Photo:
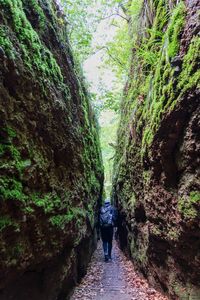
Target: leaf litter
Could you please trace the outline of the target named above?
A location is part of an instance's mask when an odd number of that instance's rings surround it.
[[[133,264],[124,254],[118,247],[116,242],[114,242],[113,251],[113,259],[110,263],[105,263],[103,259],[103,254],[102,250],[101,243],[99,243],[97,249],[94,254],[88,267],[87,273],[80,283],[75,289],[70,299],[73,300],[108,300],[112,299],[123,300],[168,300],[168,298],[160,293],[150,286],[146,279],[143,278],[135,269]]]

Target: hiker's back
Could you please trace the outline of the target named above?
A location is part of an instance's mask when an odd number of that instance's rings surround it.
[[[104,228],[106,227],[110,227],[114,225],[113,222],[113,210],[112,206],[107,204],[107,205],[105,204],[102,208],[101,206],[100,215],[100,226]]]
[[[111,200],[107,199],[105,200],[105,204],[101,207],[99,215],[99,222],[101,234],[102,241],[103,243],[103,247],[105,259],[106,262],[111,259],[112,244],[114,229],[115,225],[116,227],[117,215],[116,210],[112,205],[111,207],[110,201]]]

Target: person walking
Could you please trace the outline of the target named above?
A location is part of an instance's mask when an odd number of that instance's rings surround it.
[[[114,229],[117,225],[117,211],[111,204],[109,199],[106,199],[104,204],[101,208],[100,210],[99,223],[100,227],[101,237],[103,243],[103,247],[105,262],[107,262],[112,259],[111,255],[112,249],[112,244]]]

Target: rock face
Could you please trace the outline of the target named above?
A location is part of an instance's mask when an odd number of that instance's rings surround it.
[[[200,47],[199,31],[200,27],[198,14],[200,7],[199,0],[185,1],[155,1],[145,0],[141,15],[140,30],[133,54],[130,78],[126,85],[121,110],[121,122],[118,134],[118,146],[115,161],[115,168],[113,196],[121,214],[120,242],[122,247],[126,248],[140,269],[149,279],[152,284],[160,288],[169,295],[171,299],[200,299],[200,179],[200,154],[200,109],[199,105],[200,87],[199,59]]]
[[[103,174],[97,127],[94,114],[89,103],[89,98],[77,65],[73,59],[67,38],[65,21],[53,0],[14,0],[0,0],[0,156],[1,160],[0,169],[0,300],[65,299],[75,283],[84,273],[87,264],[95,245],[94,234],[94,228],[96,217],[95,213],[100,201],[102,189]]]

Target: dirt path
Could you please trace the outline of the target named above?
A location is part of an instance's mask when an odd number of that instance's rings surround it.
[[[147,282],[143,279],[136,273],[132,264],[124,255],[119,249],[116,244],[114,244],[113,253],[113,258],[111,262],[105,263],[103,260],[101,245],[100,242],[97,249],[95,252],[89,267],[87,274],[83,279],[79,286],[77,286],[70,300],[116,300],[167,300],[167,298],[163,296],[152,288],[150,288]]]

